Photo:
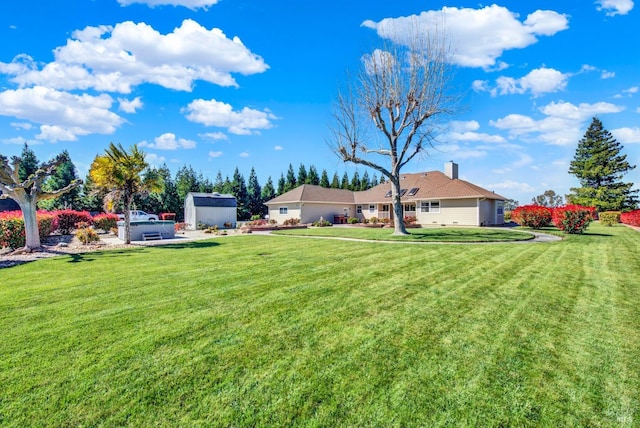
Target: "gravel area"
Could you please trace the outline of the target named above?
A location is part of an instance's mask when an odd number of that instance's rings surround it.
[[[177,234],[175,238],[150,241],[135,241],[128,245],[113,235],[102,235],[99,242],[86,245],[82,244],[74,237],[70,235],[57,236],[53,236],[42,239],[42,246],[40,250],[32,253],[12,254],[12,250],[8,249],[0,249],[0,269],[14,266],[50,257],[71,254],[75,254],[98,251],[146,246],[163,245],[194,241],[216,237],[216,235],[206,234],[201,231],[187,231],[183,234]],[[233,231],[230,235],[236,234]]]

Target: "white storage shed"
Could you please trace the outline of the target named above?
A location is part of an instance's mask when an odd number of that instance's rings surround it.
[[[184,220],[187,225],[187,230],[196,230],[199,225],[215,226],[216,225],[220,228],[225,228],[225,224],[230,224],[232,229],[236,227],[237,217],[237,200],[233,195],[216,193],[196,193],[192,192],[187,194],[184,204]]]

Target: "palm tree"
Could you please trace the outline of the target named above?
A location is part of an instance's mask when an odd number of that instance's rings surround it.
[[[105,205],[108,211],[112,210],[118,200],[124,204],[125,238],[127,244],[131,243],[130,234],[130,211],[133,200],[136,195],[151,192],[161,192],[163,187],[161,176],[154,171],[148,169],[148,164],[145,160],[145,154],[134,144],[128,151],[119,144],[110,143],[104,154],[95,158],[91,166],[89,173],[96,188],[106,190]]]

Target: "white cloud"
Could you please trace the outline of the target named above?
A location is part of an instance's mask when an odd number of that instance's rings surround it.
[[[535,187],[527,183],[514,181],[515,180],[505,180],[500,182],[489,184],[482,187],[492,189],[511,190],[521,192],[535,192]]]
[[[274,150],[279,151],[283,150],[283,147],[279,145],[276,145],[274,148]]]
[[[42,142],[37,140],[31,140],[21,137],[15,137],[13,138],[4,139],[3,138],[2,143],[6,144],[17,145],[22,145],[27,144],[30,146],[35,145],[42,144]]]
[[[631,88],[622,91],[623,93],[631,95],[638,93],[639,89],[638,85],[633,87],[629,87]]]
[[[188,149],[195,148],[196,144],[194,141],[181,138],[177,139],[175,134],[171,133],[166,133],[155,138],[153,143],[149,143],[145,141],[138,144],[143,147],[147,147],[160,150],[167,150]]]
[[[118,3],[123,6],[127,6],[133,4],[145,4],[151,7],[166,5],[177,6],[182,6],[194,10],[201,8],[206,9],[210,6],[217,4],[219,0],[118,0]]]
[[[145,156],[145,160],[149,165],[157,167],[161,166],[165,161],[165,157],[152,153],[146,153]]]
[[[499,77],[496,81],[498,87],[501,95],[510,94],[523,94],[529,91],[535,98],[546,93],[552,93],[562,91],[566,88],[567,82],[569,76],[551,68],[542,67],[538,69],[533,70],[523,77],[519,79],[515,79],[507,77]]]
[[[250,155],[248,152],[241,152],[239,156],[243,158],[247,158],[251,156]]]
[[[223,152],[221,151],[209,151],[208,156],[209,154],[209,158],[217,158],[222,156],[223,154]]]
[[[439,11],[426,11],[418,15],[394,18],[386,18],[378,22],[367,20],[361,25],[375,30],[379,36],[402,44],[407,44],[415,28],[439,28],[446,24],[446,32],[454,44],[453,62],[461,66],[504,69],[507,65],[498,61],[505,51],[513,49],[521,49],[536,43],[538,36],[550,36],[568,28],[568,20],[566,16],[550,10],[538,10],[532,13],[522,22],[518,19],[518,15],[501,6],[493,5],[480,9],[444,7]]]
[[[443,140],[450,142],[481,142],[495,144],[508,143],[502,136],[475,132],[480,128],[480,124],[476,121],[453,121],[449,123],[450,131],[443,136]]]
[[[141,97],[137,97],[132,100],[122,98],[118,98],[118,102],[120,103],[119,110],[123,111],[127,113],[135,113],[138,109],[142,108],[143,104],[140,98]]]
[[[23,130],[30,130],[34,127],[33,126],[31,123],[19,122],[21,123],[14,122],[10,125],[16,129]]]
[[[262,58],[248,50],[237,37],[230,39],[218,28],[208,30],[193,20],[187,19],[170,33],[163,35],[146,23],[123,22],[113,26],[86,27],[82,30],[75,31],[65,45],[54,49],[55,61],[40,68],[28,55],[19,55],[10,63],[0,63],[0,72],[13,76],[12,81],[23,87],[39,85],[65,90],[82,89],[92,89],[109,92],[130,93],[133,87],[145,83],[150,83],[177,90],[190,91],[195,80],[202,80],[222,86],[238,86],[231,73],[247,75],[263,72],[268,69]]]
[[[41,124],[40,133],[36,138],[54,141],[71,141],[76,140],[78,136],[92,134],[111,134],[124,122],[121,117],[110,111],[113,101],[109,95],[92,96],[87,94],[77,95],[44,87],[37,86],[32,88],[17,89],[0,92],[0,115],[14,117],[36,123]]]
[[[507,130],[511,138],[518,138],[526,142],[541,142],[552,145],[566,145],[575,144],[584,133],[587,127],[586,122],[594,116],[609,113],[616,113],[622,111],[625,107],[603,102],[591,104],[583,103],[576,105],[566,102],[553,102],[538,109],[546,116],[542,119],[536,120],[528,116],[516,114],[511,114],[489,123],[499,129]]]
[[[225,134],[221,132],[214,132],[212,133],[208,133],[198,134],[198,136],[204,139],[215,141],[224,140],[228,140],[228,136]]]
[[[601,11],[605,11],[607,16],[624,15],[628,14],[632,10],[634,6],[633,0],[597,0],[595,4],[598,4],[597,10]]]
[[[612,130],[611,133],[619,142],[624,144],[631,143],[640,143],[640,128],[636,127],[636,128],[623,127],[625,128],[620,128]]]
[[[231,105],[214,100],[208,100],[198,99],[191,102],[187,107],[181,110],[188,120],[208,126],[222,127],[227,129],[230,133],[241,135],[248,135],[255,134],[261,129],[269,129],[273,127],[271,121],[278,118],[267,110],[261,111],[245,107],[239,111],[234,111]]]
[[[607,70],[602,70],[601,75],[601,79],[607,79],[614,78],[616,74],[614,73],[616,72],[605,71]]]

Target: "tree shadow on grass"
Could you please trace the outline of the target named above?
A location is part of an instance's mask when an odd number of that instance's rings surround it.
[[[193,249],[199,249],[210,248],[215,247],[221,245],[217,242],[211,241],[191,241],[189,242],[179,243],[162,245],[152,246],[155,248],[166,250]]]

